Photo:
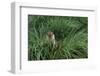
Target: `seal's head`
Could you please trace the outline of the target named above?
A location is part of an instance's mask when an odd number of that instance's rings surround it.
[[[53,32],[49,31],[47,34],[49,38],[52,38],[53,34]]]

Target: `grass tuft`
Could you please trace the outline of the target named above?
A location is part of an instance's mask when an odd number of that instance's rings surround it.
[[[43,60],[66,59],[72,59],[87,58],[88,56],[88,37],[87,39],[88,35],[88,18],[86,17],[79,17],[63,16],[40,16],[32,15],[28,15],[28,60]],[[54,33],[56,41],[56,45],[54,45],[46,40],[46,36],[48,31],[52,31]]]

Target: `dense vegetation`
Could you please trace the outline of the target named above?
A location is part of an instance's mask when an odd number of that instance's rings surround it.
[[[66,59],[72,59],[87,58],[88,56],[88,18],[86,17],[79,17],[63,16],[40,16],[32,15],[28,15],[28,60],[43,60]],[[46,42],[46,36],[48,31],[52,31],[55,35],[56,41],[56,46],[54,46],[48,42]]]

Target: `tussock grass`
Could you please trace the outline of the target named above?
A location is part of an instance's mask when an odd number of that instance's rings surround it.
[[[88,35],[88,18],[86,17],[77,17],[65,16],[67,17],[63,16],[43,16],[29,15],[28,18],[28,60],[43,60],[66,59],[72,59],[87,58],[88,56],[88,37],[87,39]],[[46,40],[46,36],[48,31],[52,31],[55,35],[56,40],[56,44],[54,47],[53,44],[47,41]]]

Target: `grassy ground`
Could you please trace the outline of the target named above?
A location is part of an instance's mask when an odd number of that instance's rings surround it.
[[[43,60],[66,59],[72,59],[87,58],[88,56],[88,44],[87,46],[88,42],[88,18],[86,17],[74,17],[68,16],[70,17],[66,16],[67,17],[63,16],[35,16],[29,15],[28,18],[28,60]],[[46,36],[48,31],[52,31],[55,35],[56,42],[56,46],[54,46],[50,43],[46,41]]]

